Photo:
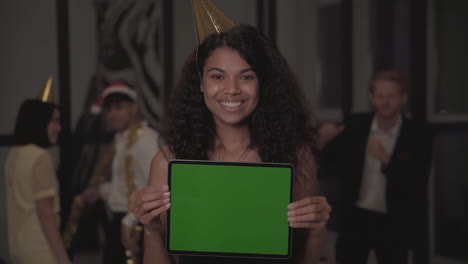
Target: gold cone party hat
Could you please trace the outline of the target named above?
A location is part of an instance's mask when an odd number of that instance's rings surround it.
[[[224,15],[224,13],[220,10],[213,4],[211,0],[192,0],[192,3],[194,16],[197,34],[197,39],[199,44],[205,40],[205,38],[211,34],[225,32],[229,30],[235,26],[234,22],[230,19]]]
[[[55,102],[54,101],[54,95],[53,82],[53,78],[51,75],[47,80],[46,85],[42,89],[39,94],[38,97],[38,99],[44,102],[51,103]]]

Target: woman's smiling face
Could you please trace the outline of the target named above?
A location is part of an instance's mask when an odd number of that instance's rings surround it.
[[[258,104],[259,96],[259,82],[257,74],[253,69],[240,55],[238,51],[225,47],[215,49],[206,61],[203,70],[203,81],[200,88],[204,95],[204,100],[208,108],[211,112],[217,125],[225,124],[230,125],[240,125],[254,110]]]

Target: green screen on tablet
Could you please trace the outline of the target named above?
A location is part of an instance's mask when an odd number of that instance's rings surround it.
[[[171,208],[168,214],[168,224],[166,244],[168,252],[172,254],[209,255],[285,258],[290,256],[291,232],[287,217],[288,206],[292,198],[292,180],[294,172],[293,166],[289,164],[213,162],[209,161],[198,161],[172,160],[169,164],[169,185],[171,193]]]

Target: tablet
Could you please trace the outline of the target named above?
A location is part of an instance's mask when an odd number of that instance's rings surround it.
[[[210,161],[173,160],[169,162],[168,175],[169,186],[171,193],[171,207],[168,213],[166,239],[166,248],[169,254],[212,256],[250,257],[263,258],[289,258],[291,251],[292,234],[287,215],[288,210],[287,206],[292,200],[292,192],[294,168],[291,164],[222,162]]]

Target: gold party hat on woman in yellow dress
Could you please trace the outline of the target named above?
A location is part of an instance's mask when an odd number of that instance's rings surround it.
[[[205,38],[211,34],[225,32],[229,30],[235,26],[234,22],[230,19],[224,15],[224,13],[220,10],[213,4],[211,0],[192,0],[192,3],[194,16],[197,34],[197,39],[199,44],[205,40]]]
[[[44,102],[51,103],[55,102],[54,101],[54,95],[53,82],[53,78],[51,75],[47,80],[46,85],[42,89],[39,94],[38,97],[38,99]]]

